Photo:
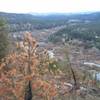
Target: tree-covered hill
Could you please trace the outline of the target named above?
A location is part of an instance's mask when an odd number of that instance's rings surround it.
[[[89,19],[88,21],[85,20],[81,22],[82,21],[78,22],[70,22],[66,24],[66,27],[60,30],[49,36],[49,40],[53,42],[53,43],[62,42],[66,42],[70,40],[77,39],[80,41],[82,41],[86,43],[86,42],[89,43],[90,47],[95,46],[100,49],[100,26],[99,28],[100,24],[100,20],[98,16],[98,19],[93,20]]]
[[[50,28],[62,25],[66,24],[65,23],[66,17],[61,15],[59,16],[52,15],[48,16],[42,16],[27,14],[22,14],[10,13],[6,13],[0,12],[0,17],[5,18],[8,22],[10,26],[10,30],[13,31],[21,31],[30,30],[39,29],[43,29],[48,28],[46,29]]]
[[[40,14],[42,15],[28,14],[24,14],[8,13],[0,12],[0,17],[2,17],[6,19],[10,25],[10,30],[13,31],[21,31],[30,30],[39,29],[50,28],[58,26],[65,25],[69,23],[82,22],[80,23],[89,22],[100,22],[100,12],[90,13],[86,13],[70,14],[50,14],[44,15]]]

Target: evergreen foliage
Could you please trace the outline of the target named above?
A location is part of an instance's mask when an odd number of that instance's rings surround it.
[[[1,18],[0,19],[0,59],[1,59],[7,54],[9,41],[8,36],[7,29],[7,25],[5,20]]]

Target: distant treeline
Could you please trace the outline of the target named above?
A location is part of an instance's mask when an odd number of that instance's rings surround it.
[[[54,17],[48,16],[34,16],[30,14],[21,14],[7,13],[2,13],[1,11],[0,16],[1,18],[5,18],[9,24],[10,31],[21,31],[30,30],[39,29],[43,29],[48,28],[46,29],[50,28],[63,25],[65,24],[66,17],[64,16],[52,16]]]
[[[68,24],[68,22],[79,21],[83,22],[86,21],[100,21],[100,12],[85,14],[86,13],[82,14],[52,14],[44,16],[45,15],[37,16],[39,15],[26,14],[22,14],[10,13],[6,13],[0,12],[0,17],[2,17],[6,19],[9,24],[10,31],[21,31],[30,30],[39,29],[50,28],[63,25]]]

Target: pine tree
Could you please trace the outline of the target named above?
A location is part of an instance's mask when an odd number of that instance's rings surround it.
[[[6,28],[7,25],[4,19],[0,18],[0,59],[1,59],[7,54],[8,48],[8,43],[9,45],[8,39],[7,26]]]

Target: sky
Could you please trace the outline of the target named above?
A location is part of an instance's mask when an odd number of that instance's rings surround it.
[[[36,13],[64,13],[79,12],[97,11],[100,11],[100,0],[0,0],[0,12],[4,12],[19,13],[33,13],[31,12]]]

